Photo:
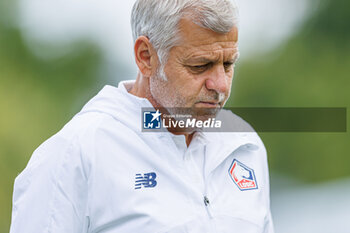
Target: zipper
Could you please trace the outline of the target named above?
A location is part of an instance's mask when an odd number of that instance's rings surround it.
[[[211,220],[213,217],[212,213],[211,212],[210,202],[209,198],[205,195],[203,199],[204,204],[208,215]]]
[[[203,177],[204,181],[204,185],[203,202],[209,217],[211,220],[213,217],[212,210],[210,200],[208,196],[208,190],[209,182],[215,169],[228,157],[226,155],[225,158],[222,162],[221,160],[219,164],[210,171],[208,175],[206,177],[206,170],[204,167]],[[207,166],[206,160],[207,158],[207,146],[205,145],[204,151],[205,155],[204,159],[205,166]],[[231,149],[223,152],[220,153],[226,154],[224,155],[231,153],[240,147],[238,147],[234,150]]]
[[[206,153],[207,149],[205,145],[204,150],[204,162],[203,175],[204,187],[203,200],[205,208],[207,212],[209,218],[211,219],[213,218],[211,206],[210,200],[208,196],[208,184],[212,174],[212,170],[209,174],[207,178],[205,172],[205,168],[207,165],[206,161],[207,159]]]
[[[208,200],[207,196],[204,196],[204,202],[205,206],[208,206],[210,203],[209,198]]]
[[[207,194],[208,181],[212,174],[212,172],[211,171],[206,180],[205,172],[205,168],[203,168],[203,181],[204,189],[202,194],[203,196],[203,204],[205,208],[208,215],[209,219],[212,219],[213,218],[211,206],[210,200]],[[172,138],[167,138],[170,145],[171,144],[173,148],[174,149],[176,150],[174,151],[179,151],[175,143]],[[206,144],[204,147],[204,153],[205,155],[207,151],[206,148]],[[204,165],[206,161],[206,156],[204,156]],[[186,172],[188,172],[187,165],[185,165],[186,169],[185,167]],[[185,156],[188,156],[186,153],[185,154]]]
[[[206,179],[205,181],[204,179],[204,187],[203,202],[208,215],[211,220],[213,218],[211,204],[210,200],[208,196],[207,188],[208,186],[208,180],[210,179]]]

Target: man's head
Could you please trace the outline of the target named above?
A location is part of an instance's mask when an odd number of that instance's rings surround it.
[[[193,109],[207,108],[215,111],[224,105],[230,93],[234,64],[238,56],[237,39],[237,9],[229,0],[176,0],[171,1],[165,0],[138,0],[134,5],[131,22],[135,44],[135,59],[143,78],[148,79],[149,96],[148,97],[153,105],[166,108],[185,107]]]

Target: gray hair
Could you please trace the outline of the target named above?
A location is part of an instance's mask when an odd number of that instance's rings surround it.
[[[231,0],[137,0],[133,7],[131,17],[131,23],[134,43],[139,36],[147,36],[156,51],[163,71],[164,66],[167,61],[169,52],[172,47],[176,46],[180,39],[178,25],[181,18],[185,16],[189,16],[195,24],[219,33],[228,33],[238,22],[238,13],[236,4]]]

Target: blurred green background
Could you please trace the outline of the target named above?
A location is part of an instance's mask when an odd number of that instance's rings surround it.
[[[11,203],[14,179],[24,168],[32,153],[42,142],[55,133],[93,96],[106,84],[118,85],[103,76],[101,70],[103,59],[98,48],[88,41],[80,41],[70,45],[69,52],[64,55],[50,59],[43,59],[35,56],[25,43],[21,31],[13,22],[16,9],[13,1],[0,1],[0,174],[0,233],[9,232],[11,213]],[[236,72],[232,97],[227,105],[247,107],[350,107],[350,2],[345,0],[329,1],[321,0],[313,14],[296,34],[281,46],[267,53],[255,56],[238,64]],[[268,151],[272,180],[275,174],[282,174],[296,179],[305,184],[313,184],[350,176],[350,133],[260,133]],[[61,48],[41,45],[47,51],[56,50]]]
[[[305,22],[300,31],[281,47],[271,52],[245,62],[237,68],[236,79],[231,103],[233,106],[254,107],[350,107],[350,2],[345,0],[323,1],[315,3],[315,14]],[[306,182],[319,182],[350,175],[350,133],[263,133],[261,135],[269,153],[269,163],[271,170],[285,173]]]

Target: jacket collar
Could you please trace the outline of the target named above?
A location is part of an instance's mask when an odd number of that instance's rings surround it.
[[[128,92],[134,83],[135,81],[131,80],[119,82],[118,88],[112,86],[106,85],[100,92],[85,105],[79,115],[88,112],[102,112],[111,116],[137,133],[142,134],[141,130],[142,130],[142,107],[153,108],[152,104],[145,98],[141,98],[131,94]],[[198,136],[201,138],[203,143],[207,146],[209,151],[213,147],[219,148],[222,150],[222,154],[227,154],[244,145],[247,149],[256,149],[260,146],[257,140],[256,133],[236,133],[214,132],[197,132]],[[147,132],[147,134],[151,134],[160,137],[171,137],[171,132],[155,132],[153,133]]]

